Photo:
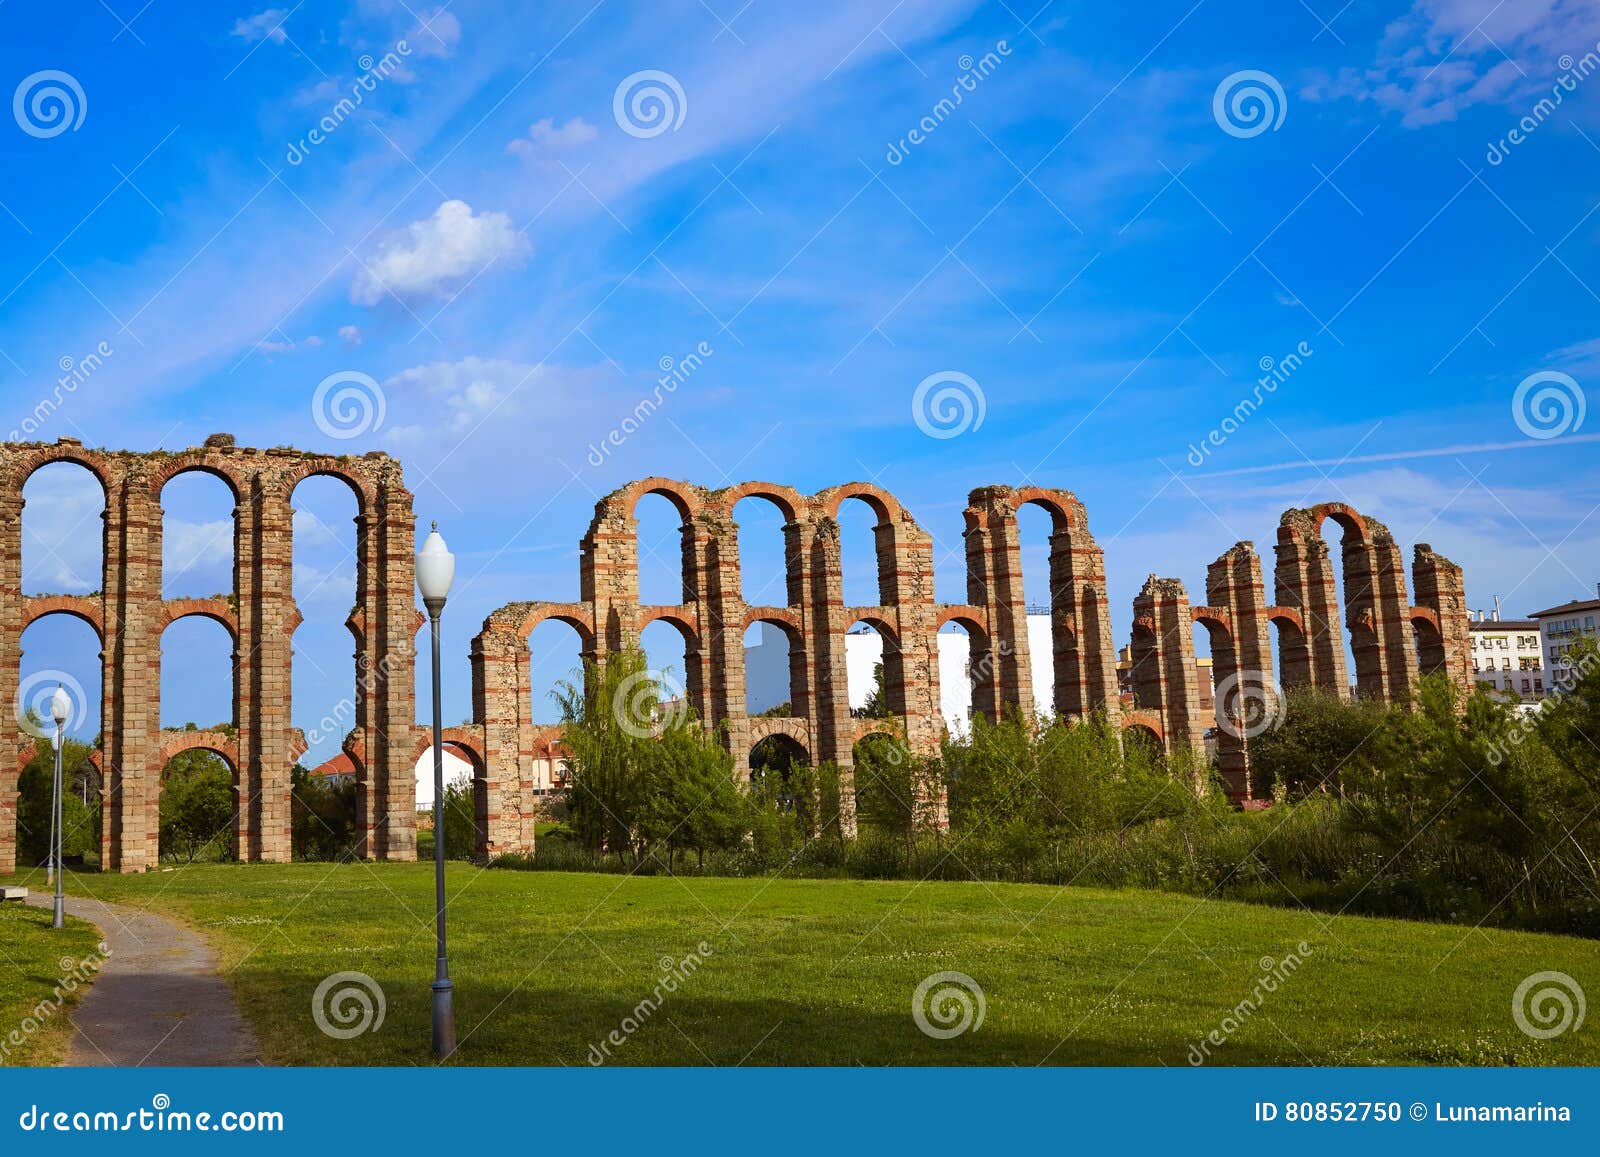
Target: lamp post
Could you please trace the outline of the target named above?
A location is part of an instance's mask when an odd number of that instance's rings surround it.
[[[433,735],[434,833],[437,955],[435,980],[432,984],[432,1050],[435,1057],[446,1058],[455,1050],[455,1027],[453,1009],[453,986],[449,976],[446,942],[444,865],[445,861],[444,794],[441,723],[440,658],[440,619],[454,575],[455,561],[434,524],[416,557],[416,581],[429,617],[431,630]]]
[[[54,865],[54,893],[53,928],[64,928],[64,906],[62,873],[63,825],[63,791],[62,754],[64,729],[71,713],[71,700],[60,683],[51,698],[51,714],[56,726],[54,741],[54,766],[52,812],[52,844],[51,853]]]

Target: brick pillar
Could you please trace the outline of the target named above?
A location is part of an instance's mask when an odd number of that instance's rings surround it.
[[[696,635],[684,635],[684,695],[700,721],[712,726],[729,717],[734,704],[730,701],[717,702],[716,689],[721,683],[726,694],[727,658],[733,658],[742,685],[742,632],[736,651],[725,653],[719,665],[708,636],[714,630],[713,621],[726,622],[715,608],[718,600],[726,605],[728,550],[732,551],[733,598],[738,599],[738,549],[736,533],[726,542],[727,525],[712,525],[709,516],[685,522],[681,527],[683,588],[681,600],[685,619],[697,626]],[[737,707],[743,709],[742,689]]]
[[[909,751],[922,756],[937,756],[944,729],[940,702],[932,546],[932,537],[905,514],[898,521],[883,519],[875,529],[882,603],[897,609],[899,695],[891,700],[899,708]],[[920,785],[916,808],[918,823],[942,829],[948,826],[947,799],[942,785]]]
[[[700,673],[694,707],[708,726],[726,722],[725,738],[733,760],[735,776],[743,783],[748,779],[751,740],[747,708],[743,634],[744,604],[740,564],[738,528],[724,509],[708,507],[701,520],[704,539],[700,542],[698,567],[704,577],[699,600],[701,632],[699,665]]]
[[[1132,653],[1136,706],[1160,715],[1167,750],[1174,753],[1186,745],[1203,759],[1206,722],[1199,707],[1201,702],[1195,679],[1195,659],[1192,633],[1193,619],[1187,595],[1180,580],[1150,576],[1133,602],[1134,624]]]
[[[19,695],[22,621],[24,613],[21,579],[21,522],[23,503],[21,489],[24,481],[14,463],[0,456],[0,709],[11,713]],[[15,733],[14,715],[4,716],[7,724],[7,743],[0,747],[0,875],[8,875],[15,871],[18,839],[17,814],[19,763],[12,755],[13,746],[9,741]]]
[[[1111,624],[1103,553],[1088,529],[1086,511],[1077,497],[1065,491],[1052,492],[1068,520],[1051,535],[1050,548],[1052,630],[1055,665],[1055,711],[1067,720],[1086,720],[1096,712],[1103,712],[1113,729],[1119,725],[1120,696],[1117,682],[1115,640]]]
[[[610,496],[597,503],[595,516],[586,535],[580,543],[582,598],[593,606],[595,630],[595,657],[601,662],[609,651],[638,645],[636,622],[638,607],[637,540],[637,521],[623,509],[623,498]]]
[[[992,486],[971,490],[967,509],[968,601],[987,608],[995,680],[1002,709],[1015,707],[1026,724],[1032,725],[1037,715],[1032,692],[1032,669],[1028,636],[1019,529],[1009,487]],[[973,572],[975,544],[981,556],[979,572]]]
[[[853,837],[856,829],[853,769],[853,721],[850,713],[844,636],[849,624],[843,601],[839,529],[836,520],[821,513],[818,508],[801,528],[807,585],[803,593],[806,656],[810,659],[814,689],[812,731],[817,762],[832,762],[839,768],[840,824],[843,835]]]
[[[483,774],[489,801],[490,816],[486,836],[496,853],[519,852],[530,854],[534,851],[533,784],[532,753],[523,750],[522,736],[531,737],[531,708],[527,686],[528,650],[514,629],[503,629],[492,615],[472,642],[471,659],[473,719],[481,726],[484,762]]]
[[[162,601],[161,596],[161,514],[145,465],[131,466],[108,493],[106,548],[104,560],[107,644],[115,671],[114,685],[104,691],[113,707],[105,745],[107,823],[103,843],[103,864],[111,870],[127,873],[146,870],[158,863],[158,807],[162,766],[159,756],[159,696]]]
[[[1454,687],[1461,704],[1473,693],[1474,683],[1471,673],[1469,613],[1466,604],[1462,568],[1436,552],[1425,542],[1414,547],[1413,576],[1417,606],[1431,610],[1439,622],[1437,635],[1423,633],[1418,650],[1419,672],[1424,675],[1442,672]]]
[[[294,761],[291,716],[293,634],[301,619],[292,597],[292,511],[283,477],[272,469],[254,469],[242,482],[246,489],[236,513],[235,588],[238,607],[239,638],[236,650],[235,690],[241,800],[240,859],[286,862],[291,858],[289,802],[289,774]]]
[[[1213,674],[1217,688],[1259,694],[1265,712],[1275,715],[1278,693],[1273,668],[1270,629],[1260,559],[1250,541],[1238,543],[1208,567],[1206,587],[1209,608],[1226,621],[1220,630],[1210,619],[1201,617],[1211,631]],[[1215,698],[1219,770],[1230,800],[1241,805],[1260,797],[1250,774],[1248,737],[1225,725],[1226,694]]]
[[[1371,543],[1374,577],[1373,609],[1376,629],[1382,651],[1384,679],[1382,694],[1387,703],[1405,703],[1412,693],[1417,671],[1417,653],[1403,558],[1400,547],[1387,527],[1368,517],[1365,521]]]
[[[368,578],[358,578],[358,591],[369,591],[367,602],[374,616],[356,667],[372,686],[368,755],[376,774],[375,797],[382,811],[375,829],[377,855],[385,860],[415,860],[416,785],[412,754],[418,735],[414,680],[417,636],[426,619],[418,609],[414,589],[414,517],[411,494],[401,484],[399,463],[385,459],[380,466],[374,523],[366,537],[371,549],[357,564],[371,567]]]
[[[1298,610],[1305,632],[1298,638],[1286,631],[1281,643],[1282,671],[1284,687],[1312,686],[1348,699],[1349,687],[1330,553],[1311,510],[1290,510],[1282,516],[1275,552],[1275,596],[1277,604]]]

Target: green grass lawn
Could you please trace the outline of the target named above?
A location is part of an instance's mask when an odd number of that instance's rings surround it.
[[[667,968],[705,941],[712,951],[611,1054],[613,1064],[1186,1064],[1195,1045],[1248,999],[1268,966],[1308,943],[1309,955],[1213,1053],[1215,1064],[1600,1064],[1600,1022],[1545,1042],[1525,1036],[1511,1018],[1512,993],[1529,974],[1557,969],[1600,995],[1600,941],[1320,914],[1155,893],[1021,885],[703,878],[681,879],[480,870],[460,863],[449,868],[451,953],[462,1064],[580,1064],[651,995]],[[433,948],[431,864],[196,866],[132,877],[84,875],[68,878],[73,891],[173,913],[211,938],[271,1062],[295,1064],[427,1064]],[[382,987],[388,1008],[381,1029],[347,1041],[328,1038],[312,1022],[311,995],[322,978],[339,971],[366,972]],[[945,1041],[925,1036],[911,1017],[912,993],[926,976],[943,971],[967,972],[982,987],[987,1007],[981,1027]]]
[[[58,1002],[54,991],[80,963],[95,953],[101,937],[94,925],[69,917],[63,930],[51,929],[51,911],[10,902],[0,905],[0,1065],[39,1065],[57,1062],[70,1035],[69,1012],[82,990],[64,992]]]

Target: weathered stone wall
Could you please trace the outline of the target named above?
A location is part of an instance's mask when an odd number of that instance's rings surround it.
[[[362,854],[372,858],[414,858],[414,792],[411,753],[416,735],[412,651],[420,619],[413,600],[413,515],[398,462],[377,451],[358,458],[237,447],[228,435],[213,435],[204,446],[178,452],[139,453],[86,449],[76,439],[0,445],[0,703],[17,703],[22,631],[41,614],[70,613],[91,624],[102,642],[103,868],[127,872],[147,869],[157,863],[160,775],[169,756],[186,747],[204,747],[223,755],[234,768],[239,804],[232,837],[240,859],[286,861],[290,858],[290,771],[304,744],[289,722],[293,635],[301,619],[292,597],[292,493],[311,474],[338,477],[357,496],[357,603],[349,619],[358,663],[351,732],[344,742],[358,769]],[[21,590],[22,487],[35,470],[56,460],[82,464],[100,481],[105,498],[101,589],[87,597],[25,597]],[[168,480],[189,470],[207,473],[227,484],[235,499],[233,598],[163,600],[161,492]],[[160,725],[161,634],[168,624],[189,614],[210,617],[229,631],[234,643],[233,738],[204,732],[163,731]],[[0,766],[0,873],[13,870],[16,850],[16,769]]]
[[[1250,542],[1239,542],[1207,568],[1207,606],[1188,608],[1180,580],[1151,578],[1134,603],[1135,692],[1142,722],[1156,730],[1170,751],[1179,743],[1198,744],[1205,729],[1215,726],[1219,769],[1231,799],[1246,806],[1261,802],[1265,788],[1251,779],[1249,741],[1278,718],[1281,690],[1311,686],[1348,699],[1350,692],[1331,553],[1321,535],[1323,520],[1333,518],[1342,528],[1345,619],[1356,669],[1355,694],[1387,703],[1405,702],[1421,675],[1442,672],[1465,697],[1471,691],[1469,626],[1461,568],[1422,543],[1415,547],[1413,573],[1417,602],[1410,604],[1399,546],[1386,526],[1338,502],[1284,513],[1278,532],[1275,569],[1276,605],[1266,604],[1259,557]],[[1178,630],[1179,607],[1209,631],[1216,685],[1215,716],[1195,732],[1192,682],[1181,675],[1192,668],[1193,646],[1186,617]],[[1268,623],[1278,624],[1278,665],[1274,667]]]
[[[579,603],[513,603],[490,614],[473,644],[474,728],[482,735],[489,798],[532,800],[510,785],[529,781],[538,730],[530,715],[528,636],[540,622],[554,617],[576,627],[589,658],[636,643],[644,626],[659,619],[673,623],[685,638],[685,696],[702,719],[722,732],[743,775],[754,745],[771,734],[788,736],[812,762],[832,761],[843,770],[844,826],[855,825],[850,777],[856,742],[873,731],[893,730],[916,752],[935,753],[943,733],[936,634],[947,621],[960,623],[970,636],[974,709],[993,718],[1011,707],[1033,714],[1017,509],[1036,503],[1052,515],[1050,558],[1056,708],[1070,718],[1120,714],[1103,560],[1079,500],[1067,491],[997,486],[973,490],[965,513],[968,601],[941,606],[934,595],[932,538],[890,493],[855,482],[807,495],[782,486],[751,482],[715,491],[659,477],[630,483],[601,499],[581,547]],[[642,607],[638,602],[636,504],[646,494],[666,495],[682,519],[684,587],[680,604]],[[734,504],[752,495],[771,501],[785,518],[786,603],[751,605],[743,599]],[[751,719],[745,708],[743,632],[758,621],[783,629],[790,643],[792,716]],[[879,603],[871,606],[845,605],[837,518],[843,501],[863,500],[874,511]],[[845,658],[845,632],[865,620],[883,637],[886,696],[893,720],[857,719],[850,715]],[[496,852],[528,850],[533,844],[533,816],[506,810],[488,837]],[[944,800],[921,800],[925,813],[942,822]]]

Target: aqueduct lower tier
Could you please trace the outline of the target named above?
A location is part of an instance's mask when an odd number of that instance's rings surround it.
[[[0,445],[0,700],[21,710],[21,633],[36,619],[57,612],[76,616],[96,630],[102,649],[101,771],[104,777],[102,867],[137,872],[157,863],[160,778],[167,759],[181,749],[200,746],[224,756],[234,768],[237,792],[233,845],[241,860],[289,860],[291,771],[305,743],[290,721],[292,635],[301,618],[292,596],[292,494],[297,483],[312,475],[332,475],[347,484],[356,497],[356,602],[346,623],[355,639],[357,676],[351,703],[327,706],[329,715],[351,728],[343,744],[359,771],[358,823],[362,855],[410,860],[415,854],[414,764],[416,757],[413,646],[422,617],[413,604],[413,499],[402,483],[400,463],[377,451],[358,458],[236,447],[229,435],[212,435],[203,447],[168,454],[86,450],[76,439]],[[52,462],[76,462],[97,477],[104,494],[101,587],[91,595],[23,596],[21,558],[23,487],[33,472]],[[163,599],[161,490],[171,478],[191,470],[216,476],[235,497],[233,591],[210,599]],[[161,635],[168,623],[190,614],[211,618],[228,630],[233,642],[233,734],[162,730],[160,723]],[[15,863],[18,772],[33,754],[32,738],[0,770],[0,874],[12,871]]]
[[[528,635],[548,618],[571,624],[588,659],[636,644],[649,623],[669,621],[685,639],[685,696],[700,718],[721,729],[741,770],[762,738],[785,735],[813,762],[833,761],[848,775],[856,742],[876,730],[897,732],[916,752],[936,752],[943,730],[936,635],[949,622],[968,632],[973,710],[989,716],[1049,709],[1071,721],[1102,712],[1114,726],[1147,728],[1168,750],[1201,746],[1214,723],[1228,793],[1247,807],[1258,795],[1249,773],[1248,728],[1228,728],[1241,686],[1257,712],[1276,704],[1279,682],[1350,694],[1331,554],[1320,533],[1327,517],[1343,526],[1343,583],[1357,691],[1389,702],[1405,698],[1419,675],[1439,670],[1470,691],[1468,623],[1460,568],[1423,545],[1416,546],[1411,605],[1399,548],[1386,527],[1338,503],[1285,513],[1277,535],[1274,603],[1267,604],[1260,560],[1249,542],[1238,543],[1208,568],[1205,606],[1191,606],[1179,580],[1151,578],[1134,602],[1131,710],[1122,703],[1102,552],[1089,531],[1083,504],[1068,490],[990,486],[972,490],[964,513],[967,602],[941,605],[934,598],[933,539],[886,490],[856,482],[805,495],[786,487],[754,482],[716,490],[654,477],[629,484],[601,499],[581,547],[579,602],[513,602],[490,614],[471,647],[473,722],[446,731],[444,740],[474,764],[480,838],[487,852],[530,851],[534,843],[536,762],[547,757],[550,732],[533,721]],[[106,775],[103,867],[134,871],[156,863],[159,778],[167,757],[186,745],[216,749],[234,764],[240,786],[235,848],[243,860],[289,859],[289,775],[303,742],[289,721],[291,635],[300,618],[291,597],[291,494],[299,480],[317,473],[342,478],[357,496],[357,603],[350,617],[359,673],[346,749],[358,769],[362,854],[372,858],[414,858],[413,767],[429,740],[415,722],[413,664],[416,633],[424,623],[413,593],[414,516],[398,462],[378,452],[356,458],[242,449],[220,434],[203,447],[169,455],[86,450],[74,440],[0,447],[0,695],[19,703],[20,637],[27,624],[47,613],[71,613],[90,623],[103,640],[102,766]],[[21,487],[35,470],[52,461],[76,461],[97,475],[106,494],[102,591],[92,596],[23,596],[20,555]],[[160,488],[190,469],[219,476],[235,493],[235,589],[229,599],[162,600]],[[190,613],[217,618],[235,637],[235,735],[162,731],[159,725],[160,633],[169,621]],[[1048,512],[1053,704],[1034,704],[1017,510],[1030,503]],[[743,600],[734,504],[749,496],[771,501],[785,518],[786,602],[752,606]],[[645,494],[665,495],[681,517],[683,593],[676,605],[640,604],[636,505]],[[755,622],[772,623],[789,637],[791,716],[751,718],[745,710],[744,631]],[[844,603],[838,513],[844,500],[863,500],[876,514],[877,605]],[[890,719],[857,719],[849,713],[845,632],[861,621],[881,634]],[[14,865],[17,769],[32,751],[0,771],[0,872]],[[1197,622],[1209,632],[1217,690],[1216,720],[1202,718],[1192,636]],[[1279,626],[1279,661],[1274,663],[1270,624]]]

